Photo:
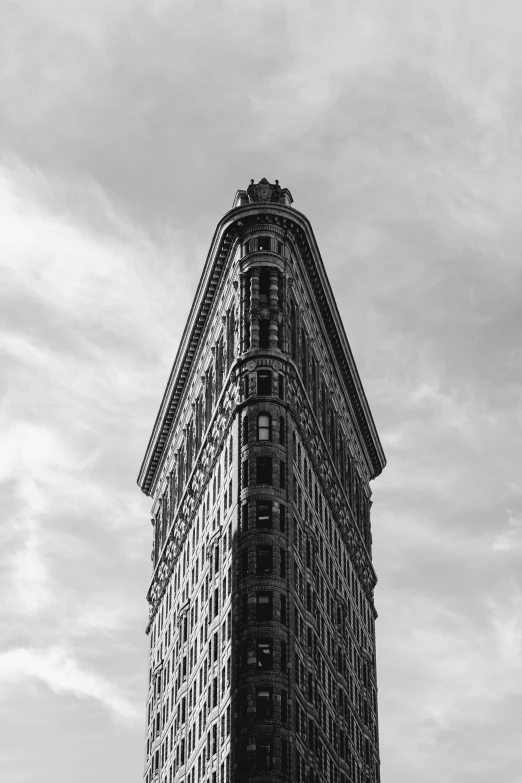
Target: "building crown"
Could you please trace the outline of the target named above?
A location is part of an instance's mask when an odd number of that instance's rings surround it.
[[[244,206],[254,203],[275,203],[289,206],[294,202],[290,192],[287,188],[283,189],[279,186],[279,182],[276,178],[275,184],[270,184],[266,178],[262,178],[256,185],[253,178],[246,191],[242,190],[238,191],[234,200],[233,207]]]

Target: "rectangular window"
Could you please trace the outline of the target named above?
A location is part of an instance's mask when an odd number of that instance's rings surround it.
[[[281,373],[278,376],[278,397],[282,400],[284,400],[285,396],[284,392],[285,388],[284,383],[284,377]]]
[[[270,247],[270,237],[268,236],[261,236],[259,237],[258,238],[258,250],[261,251],[269,252],[271,248]]]
[[[268,318],[263,320],[259,320],[259,348],[264,349],[269,348],[269,322]],[[271,390],[269,393],[271,394]]]
[[[280,518],[280,531],[284,533],[286,532],[286,506],[282,504],[279,504]]]
[[[256,719],[268,719],[273,717],[273,693],[272,688],[263,688],[257,689],[256,696]]]
[[[281,623],[286,625],[287,621],[287,599],[286,595],[281,594],[280,599],[280,610],[281,608],[280,615]]]
[[[247,487],[249,482],[249,477],[248,473],[249,473],[248,459],[243,461],[243,479],[242,483],[243,487]]]
[[[281,641],[281,671],[286,674],[287,668],[287,645],[285,641]]]
[[[279,441],[282,446],[284,446],[286,441],[285,434],[285,420],[284,416],[280,416],[279,421]]]
[[[256,528],[272,528],[272,501],[265,500],[261,500],[256,502]]]
[[[256,571],[257,575],[267,575],[272,573],[273,569],[273,547],[269,545],[256,545]]]
[[[288,743],[286,739],[282,739],[282,753],[281,758],[282,772],[285,773],[287,772],[288,764]]]
[[[256,483],[261,484],[272,485],[272,457],[256,457]]]
[[[270,396],[272,393],[272,374],[271,370],[259,370],[257,373],[257,392],[258,396]],[[260,321],[260,326],[264,322]],[[267,326],[268,328],[268,321],[266,321]]]
[[[280,575],[282,578],[286,578],[286,550],[282,548],[280,550]]]
[[[246,502],[242,507],[242,530],[243,532],[247,530],[248,530],[248,505]]]
[[[280,460],[279,469],[279,484],[281,489],[285,489],[286,487],[286,462],[282,460]]]
[[[287,691],[282,689],[281,694],[281,718],[282,722],[288,722],[288,706]]]
[[[256,592],[256,619],[259,621],[271,621],[273,618],[273,596],[272,592]]]
[[[272,751],[273,739],[271,736],[261,735],[256,736],[256,771],[261,772],[272,769],[272,765],[273,749]]]
[[[256,668],[263,670],[273,670],[273,639],[268,637],[256,637]]]

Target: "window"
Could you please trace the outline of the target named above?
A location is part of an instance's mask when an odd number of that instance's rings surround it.
[[[272,688],[265,688],[261,689],[257,689],[256,696],[256,719],[263,719],[272,718],[273,714],[273,693]]]
[[[257,394],[260,396],[268,396],[272,394],[272,374],[270,370],[259,370],[257,373]]]
[[[287,646],[285,641],[281,641],[281,671],[286,674],[287,668]]]
[[[257,575],[267,575],[272,573],[273,569],[273,547],[269,545],[256,545],[256,571]]]
[[[259,500],[256,504],[256,528],[272,528],[272,501]]]
[[[279,423],[279,440],[280,444],[284,446],[286,441],[285,432],[285,420],[284,416],[280,416]]]
[[[259,772],[272,769],[272,759],[273,753],[272,749],[273,739],[271,736],[261,735],[256,736],[256,771]]]
[[[242,422],[243,431],[242,434],[242,445],[247,445],[249,440],[248,433],[248,415],[245,415]]]
[[[273,666],[273,639],[264,637],[256,637],[256,668],[264,670],[272,670]]]
[[[269,303],[269,299],[270,273],[268,267],[263,267],[260,269],[259,280],[259,303],[260,307],[267,307]]]
[[[284,533],[285,531],[286,533],[286,508],[283,504],[279,504],[280,520],[280,531]]]
[[[271,416],[268,414],[260,414],[258,417],[258,441],[271,441]]]
[[[286,739],[282,739],[281,756],[281,761],[282,773],[286,773],[288,769],[288,742]]]
[[[280,255],[284,254],[283,253],[283,245],[281,242],[277,241],[277,253]]]
[[[258,592],[256,595],[256,620],[261,621],[271,621],[273,617],[273,599],[272,592]]]
[[[280,599],[280,609],[281,607],[280,615],[281,623],[285,625],[286,625],[287,621],[287,599],[286,595],[281,594]]]
[[[264,319],[259,319],[259,348],[264,349],[269,348],[269,322],[268,318]]]
[[[256,462],[256,484],[263,484],[272,485],[272,457],[257,457]],[[245,481],[244,484],[246,486]]]
[[[260,236],[262,237],[258,237],[258,250],[261,251],[270,251],[270,237],[268,236]]]
[[[243,532],[247,530],[248,530],[248,505],[246,502],[242,507],[242,528]]]
[[[280,575],[282,578],[286,578],[286,550],[282,548],[280,550]]]
[[[286,485],[286,465],[285,461],[281,460],[280,459],[279,470],[279,484],[281,489],[285,489]]]
[[[287,691],[282,689],[281,694],[281,718],[282,722],[288,722],[288,706]]]
[[[248,460],[244,460],[243,463],[243,482],[242,480],[243,487],[247,487],[249,482],[248,467]]]

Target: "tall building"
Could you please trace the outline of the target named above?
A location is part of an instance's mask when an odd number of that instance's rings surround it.
[[[153,574],[148,595],[150,656],[144,781],[196,783],[360,783],[379,780],[374,589],[377,580],[372,566],[369,481],[382,472],[386,461],[309,221],[292,206],[290,191],[262,180],[237,193],[231,210],[218,223],[139,475],[139,487],[152,498]]]

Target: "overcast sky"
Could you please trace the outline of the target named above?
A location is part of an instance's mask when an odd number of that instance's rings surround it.
[[[383,783],[519,783],[522,779],[522,543],[521,406],[522,8],[517,0],[379,0],[252,2],[248,0],[4,0],[0,4],[0,207],[1,525],[0,779],[9,783],[136,783],[142,778],[147,661],[146,593],[150,571],[150,504],[135,481],[216,223],[251,178],[279,179],[312,223],[388,460],[384,474],[373,483],[380,727]]]

